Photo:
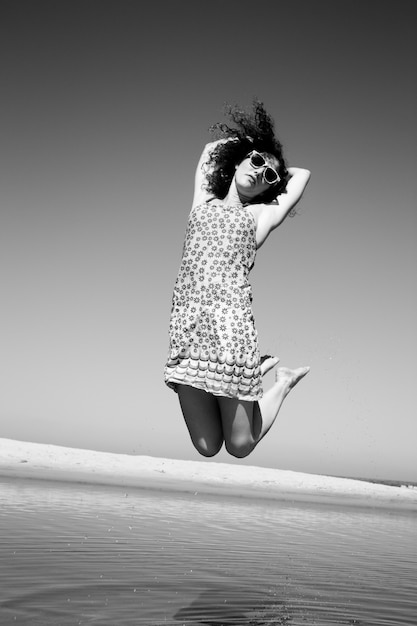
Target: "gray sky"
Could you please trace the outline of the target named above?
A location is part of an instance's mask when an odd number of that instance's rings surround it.
[[[213,460],[329,474],[417,480],[415,457],[416,299],[416,128],[415,41],[411,2],[323,0],[257,5],[245,0],[199,4],[196,12],[188,2],[153,2],[144,13],[142,3],[122,0],[28,2],[3,0],[0,11],[0,61],[2,74],[0,200],[0,272],[2,288],[0,436],[95,449],[188,459],[200,459],[190,443],[175,394],[163,385],[172,289],[177,272],[191,199],[195,166],[211,124],[222,119],[225,101],[248,106],[257,95],[273,116],[290,164],[310,168],[313,176],[296,218],[286,220],[259,252],[252,276],[255,315],[262,351],[279,355],[284,366],[311,365],[311,373],[287,399],[276,426],[248,459],[236,461],[223,452]]]

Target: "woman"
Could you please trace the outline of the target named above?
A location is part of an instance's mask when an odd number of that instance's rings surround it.
[[[196,171],[194,197],[186,234],[181,265],[174,290],[170,327],[170,351],[165,370],[165,382],[178,393],[183,415],[195,448],[204,456],[212,456],[218,453],[224,443],[228,452],[238,458],[247,456],[265,435],[275,421],[284,398],[299,380],[307,374],[309,368],[277,368],[275,385],[264,394],[262,390],[262,375],[277,365],[279,358],[260,356],[258,342],[251,306],[252,298],[248,275],[254,263],[256,252],[275,228],[279,226],[299,201],[310,178],[309,170],[286,166],[281,145],[274,135],[274,123],[260,102],[255,100],[250,114],[231,106],[227,112],[236,127],[218,124],[210,129],[220,131],[222,138],[205,146]]]

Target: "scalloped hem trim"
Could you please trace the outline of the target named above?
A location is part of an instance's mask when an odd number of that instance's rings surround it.
[[[263,391],[262,389],[255,394],[249,394],[251,393],[244,394],[219,387],[213,387],[209,386],[203,381],[199,382],[194,380],[178,380],[171,376],[170,378],[165,380],[165,384],[176,393],[178,393],[178,385],[183,385],[193,387],[199,389],[216,396],[222,397],[226,397],[239,400],[253,402],[259,401],[263,396]]]

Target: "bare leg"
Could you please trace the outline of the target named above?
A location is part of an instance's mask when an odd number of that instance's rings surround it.
[[[261,376],[265,376],[266,373],[276,366],[279,361],[279,358],[268,355],[266,355],[261,357],[261,363],[260,368],[261,372]]]
[[[216,397],[211,394],[199,389],[186,385],[178,385],[178,394],[183,414],[192,442],[199,453],[207,457],[213,456],[218,453],[224,442],[221,417]]]
[[[282,367],[277,369],[275,384],[265,393],[263,397],[254,408],[254,421],[253,419],[254,435],[257,443],[262,439],[269,430],[277,417],[283,401],[290,391],[309,371],[310,367],[304,367],[292,369]]]
[[[290,391],[309,371],[308,367],[292,369],[282,367],[277,370],[275,384],[265,394],[259,402],[250,402],[221,397],[218,398],[223,426],[223,431],[226,447],[230,454],[239,458],[247,456],[256,446],[269,430],[277,417],[283,401]]]

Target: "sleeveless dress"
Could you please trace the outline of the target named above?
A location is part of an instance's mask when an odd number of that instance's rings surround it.
[[[225,206],[217,200],[195,206],[190,213],[184,244],[182,260],[174,289],[170,322],[170,342],[169,353],[164,373],[166,384],[176,391],[177,384],[190,385],[216,395],[252,401],[262,398],[262,384],[260,372],[260,355],[252,308],[252,291],[247,277],[254,264],[256,253],[256,230],[254,217],[246,208],[239,206]]]

